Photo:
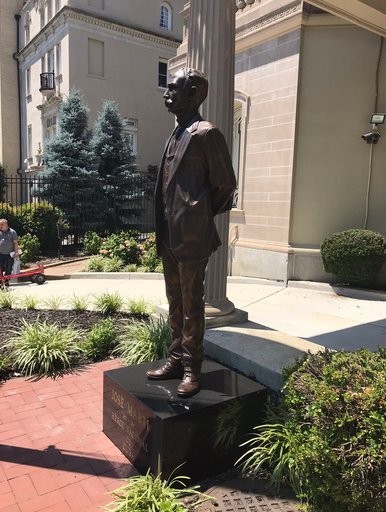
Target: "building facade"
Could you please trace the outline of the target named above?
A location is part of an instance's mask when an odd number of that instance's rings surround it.
[[[386,234],[386,202],[383,198],[386,182],[383,165],[386,155],[386,132],[384,138],[381,124],[377,128],[381,136],[378,144],[371,147],[360,136],[372,130],[370,119],[373,112],[386,112],[386,48],[382,45],[386,34],[386,7],[383,1],[374,0],[345,2],[332,0],[306,2],[299,0],[262,0],[236,13],[235,101],[234,105],[233,160],[238,180],[238,192],[230,218],[230,274],[286,281],[290,279],[327,281],[332,278],[324,272],[320,255],[320,245],[327,234],[345,229],[365,227]],[[183,65],[188,46],[189,8],[187,4],[184,11],[185,23],[185,37],[176,57],[170,62],[171,70]]]
[[[42,168],[42,158],[46,144],[58,131],[58,113],[61,102],[71,89],[77,89],[81,91],[90,110],[89,119],[91,127],[106,98],[117,102],[121,114],[125,121],[125,130],[137,159],[137,165],[139,169],[158,164],[167,134],[172,129],[174,121],[165,109],[162,98],[166,81],[168,60],[175,55],[182,36],[182,19],[179,13],[183,6],[182,0],[163,2],[156,0],[147,0],[146,5],[141,0],[26,0],[20,11],[18,60],[20,79],[21,165],[24,172],[39,172]]]
[[[17,22],[15,16],[22,7],[22,0],[3,0],[0,4],[0,164],[4,165],[10,175],[15,175],[19,166],[20,158],[20,140],[18,78],[17,62],[14,58],[14,54],[17,50]]]

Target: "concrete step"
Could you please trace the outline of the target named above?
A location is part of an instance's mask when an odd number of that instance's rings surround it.
[[[280,390],[283,384],[281,373],[283,369],[293,363],[304,353],[309,351],[313,353],[324,350],[323,346],[280,332],[273,330],[253,322],[247,322],[242,324],[210,329],[206,331],[204,342],[205,354],[224,365],[241,373],[246,376],[258,381],[265,386],[276,391]]]

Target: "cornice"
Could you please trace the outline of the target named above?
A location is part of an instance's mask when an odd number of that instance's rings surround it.
[[[289,17],[302,12],[303,4],[303,0],[296,0],[282,8],[274,11],[266,15],[256,19],[249,23],[245,25],[240,26],[236,31],[236,41],[254,33],[255,32]]]
[[[74,7],[65,6],[58,12],[36,36],[15,56],[22,61],[32,52],[36,51],[37,47],[48,39],[50,35],[54,33],[63,25],[72,21],[76,21],[86,23],[94,26],[100,29],[112,30],[118,32],[131,38],[148,42],[161,46],[165,46],[175,49],[181,44],[181,40],[170,37],[163,37],[151,31],[146,31],[137,27],[126,25],[110,19],[92,14],[88,12],[73,8]]]

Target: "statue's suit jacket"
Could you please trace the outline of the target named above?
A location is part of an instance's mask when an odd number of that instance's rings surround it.
[[[156,225],[157,248],[158,254],[162,254],[162,235],[164,223],[168,224],[170,247],[177,260],[182,261],[206,259],[221,243],[214,222],[215,215],[231,210],[233,194],[236,186],[235,177],[228,148],[222,134],[215,126],[199,117],[195,122],[185,129],[179,141],[169,174],[166,192],[166,211],[163,202],[163,167],[167,152],[168,145],[174,134],[167,141],[158,176],[155,193]]]

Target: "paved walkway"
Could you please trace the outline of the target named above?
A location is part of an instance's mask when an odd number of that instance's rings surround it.
[[[91,365],[78,374],[68,375],[56,380],[46,379],[35,381],[17,377],[7,381],[0,387],[0,512],[82,512],[95,511],[112,500],[107,492],[120,487],[120,478],[136,474],[135,469],[102,432],[102,394],[103,372],[118,367],[120,362],[114,360]]]

